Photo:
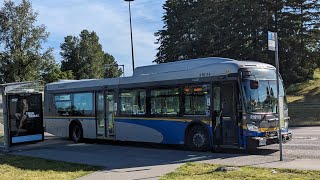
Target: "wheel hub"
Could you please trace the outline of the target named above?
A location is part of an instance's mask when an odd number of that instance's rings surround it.
[[[205,144],[206,139],[204,134],[200,133],[196,133],[193,137],[193,144],[197,147],[203,147]]]

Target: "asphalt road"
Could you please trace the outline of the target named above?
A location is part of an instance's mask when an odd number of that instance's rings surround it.
[[[27,149],[30,150],[40,148],[63,150],[63,149],[72,151],[77,149],[77,147],[81,149],[84,147],[89,147],[95,149],[104,149],[102,148],[110,149],[115,149],[120,148],[129,149],[132,147],[148,149],[153,150],[173,150],[179,152],[183,152],[185,151],[182,147],[178,146],[167,146],[150,144],[140,143],[130,143],[101,141],[97,142],[96,140],[90,141],[85,142],[87,143],[75,144],[72,142],[62,138],[58,138],[47,134],[45,142],[34,144],[17,146],[12,148],[14,151]],[[287,143],[283,144],[283,157],[290,159],[320,159],[320,126],[318,127],[295,127],[290,129],[293,135],[293,139]],[[212,153],[214,154],[218,154],[219,157],[225,154],[236,154],[245,155],[249,154],[254,155],[275,156],[279,156],[279,144],[264,146],[257,149],[248,152],[239,150],[231,149],[227,149],[223,150],[219,153]]]
[[[316,159],[320,159],[320,127],[295,127],[290,129],[293,134],[293,138],[292,141],[288,142],[285,144],[283,144],[283,157],[296,158]],[[264,153],[265,151],[274,150],[279,150],[279,145],[270,145],[272,146],[267,146],[259,148],[259,150],[255,153]],[[278,156],[279,156],[279,151],[272,153],[269,155]],[[261,150],[260,152],[258,151]]]
[[[48,159],[101,166],[105,169],[81,178],[82,180],[101,179],[156,179],[165,174],[172,171],[183,163],[197,161],[218,164],[241,166],[246,165],[250,166],[287,168],[308,169],[320,169],[320,127],[303,127],[301,128],[292,128],[293,140],[283,145],[284,151],[284,161],[279,162],[279,156],[278,145],[266,146],[253,151],[248,152],[236,150],[224,150],[220,153],[202,152],[194,152],[186,151],[179,147],[133,143],[118,143],[102,141],[103,142],[92,141],[76,144],[68,140],[46,135],[46,141],[34,144],[27,144],[16,146],[11,149],[12,154],[37,157]]]

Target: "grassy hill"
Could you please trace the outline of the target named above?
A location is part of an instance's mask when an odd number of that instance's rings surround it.
[[[289,109],[289,115],[291,119],[290,125],[320,125],[320,69],[317,69],[314,74],[314,79],[307,82],[296,84],[291,86],[287,88],[287,97]]]

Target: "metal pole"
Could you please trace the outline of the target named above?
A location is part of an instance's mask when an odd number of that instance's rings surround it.
[[[280,161],[283,161],[282,143],[281,123],[280,106],[280,99],[279,76],[279,57],[278,40],[278,3],[279,5],[278,0],[276,0],[275,17],[275,53],[276,67],[276,71],[277,77],[276,75],[277,81],[277,103],[278,117],[279,135],[279,139]]]
[[[129,10],[130,24],[130,28],[131,40],[131,44],[132,58],[132,62],[133,72],[135,68],[134,61],[134,54],[133,43],[132,30],[132,26],[131,13],[131,9],[130,0],[129,3]]]
[[[282,152],[282,141],[281,124],[281,116],[280,110],[281,112],[280,105],[280,97],[279,76],[279,66],[278,49],[278,34],[276,31],[275,36],[275,53],[276,67],[276,71],[277,77],[276,75],[277,85],[277,103],[278,117],[279,135],[279,141],[280,157],[280,161],[283,161]]]

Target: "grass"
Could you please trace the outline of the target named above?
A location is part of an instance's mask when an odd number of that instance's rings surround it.
[[[64,162],[48,160],[37,158],[9,155],[0,155],[0,179],[3,180],[26,179],[26,180],[30,179],[34,180],[41,179],[49,180],[58,179],[75,179],[93,172],[98,170],[101,168],[91,166]]]
[[[223,172],[214,172],[221,165],[204,164],[200,163],[188,163],[178,168],[176,171],[167,174],[159,179],[166,180],[172,179],[177,180],[205,180],[218,179],[216,180],[225,179],[274,179],[272,180],[280,179],[278,180],[287,179],[320,179],[320,171],[301,170],[283,169],[273,169],[278,173],[272,173],[272,169],[266,168],[244,167],[239,167],[240,169],[235,171]]]
[[[308,81],[303,83],[295,84],[287,88],[287,97],[289,109],[289,115],[291,119],[290,125],[320,125],[320,69],[316,69],[313,80]]]

